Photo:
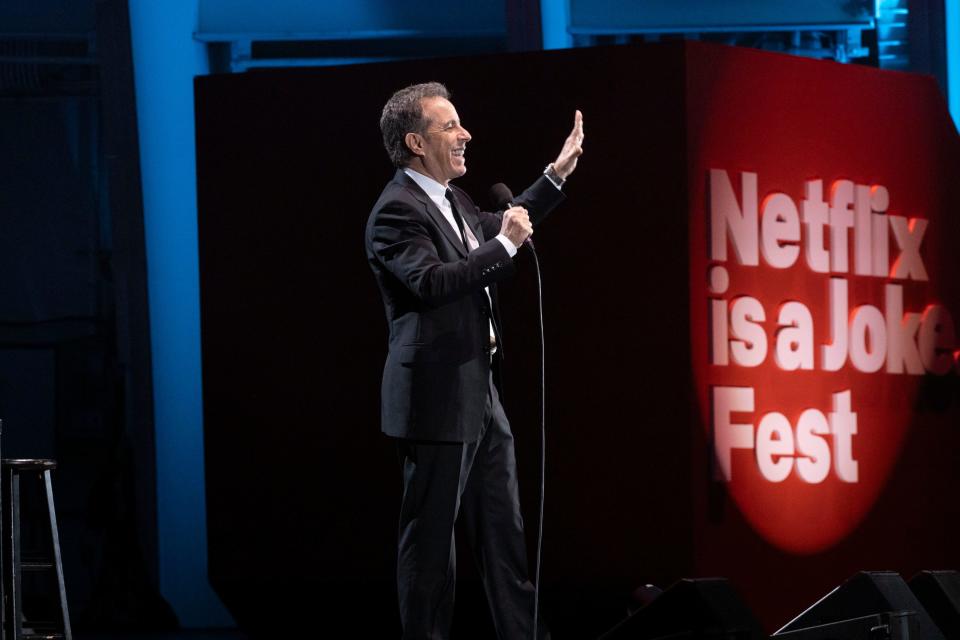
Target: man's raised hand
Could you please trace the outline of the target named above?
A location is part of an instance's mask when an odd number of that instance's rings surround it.
[[[557,158],[553,163],[554,169],[560,178],[566,180],[568,177],[576,168],[579,156],[583,153],[582,143],[584,138],[583,119],[582,113],[576,109],[573,129],[567,137]]]

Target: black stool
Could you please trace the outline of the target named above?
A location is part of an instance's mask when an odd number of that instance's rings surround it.
[[[48,459],[2,459],[2,483],[7,512],[3,518],[3,543],[5,560],[9,563],[9,569],[3,572],[3,589],[8,591],[3,600],[2,640],[72,640],[72,636],[63,575],[58,529],[53,498],[51,471],[56,468],[56,461]],[[46,509],[49,517],[50,555],[26,559],[22,557],[21,540],[21,477],[31,477],[42,483],[46,496]],[[59,613],[53,621],[28,620],[24,617],[23,604],[23,575],[28,572],[53,572],[58,590]]]

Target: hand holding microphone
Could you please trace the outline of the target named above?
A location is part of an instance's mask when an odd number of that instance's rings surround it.
[[[533,234],[533,228],[527,211],[522,207],[512,207],[504,211],[501,229],[501,233],[509,239],[516,247],[520,247]]]

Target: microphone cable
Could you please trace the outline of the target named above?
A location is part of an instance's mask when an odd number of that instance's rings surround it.
[[[540,267],[537,254],[532,241],[527,241],[527,245],[533,258],[536,276],[540,346],[540,426],[541,430],[540,447],[540,473],[538,523],[535,565],[535,584],[533,623],[533,640],[537,640],[538,634],[540,589],[541,577],[545,490],[546,440],[545,417],[545,341],[542,284]]]
[[[537,536],[535,566],[533,626],[533,640],[537,640],[539,627],[539,610],[542,557],[545,491],[546,441],[545,414],[546,405],[545,372],[545,341],[542,281],[539,260],[532,239],[528,238],[523,244],[528,247],[533,258],[536,276],[538,319],[540,346],[540,360],[539,364],[540,380],[540,428],[541,432],[540,445],[540,477]],[[491,201],[499,208],[506,209],[512,207],[513,195],[509,188],[501,182],[492,186],[489,192]]]

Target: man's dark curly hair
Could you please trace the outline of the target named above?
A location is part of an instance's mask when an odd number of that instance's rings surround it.
[[[450,100],[450,94],[443,84],[436,82],[429,82],[409,86],[394,93],[384,106],[380,121],[380,126],[385,148],[391,160],[396,167],[405,167],[413,156],[406,144],[404,138],[408,132],[424,134],[428,125],[424,118],[421,103],[422,98],[441,97]]]

